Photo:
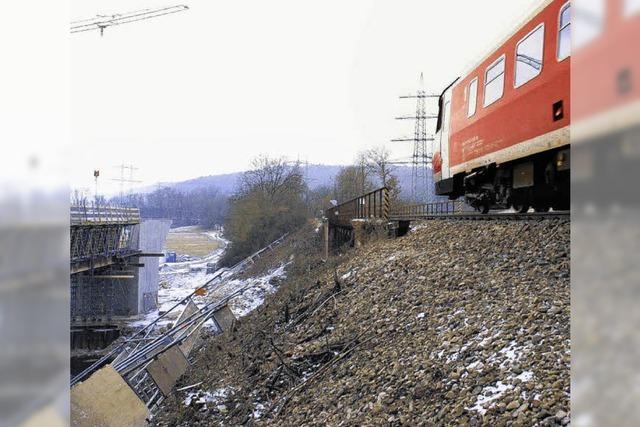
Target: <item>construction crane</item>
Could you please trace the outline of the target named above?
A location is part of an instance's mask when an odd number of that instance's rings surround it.
[[[99,30],[102,37],[107,27],[125,24],[155,18],[162,16],[186,11],[190,8],[185,5],[179,5],[153,9],[145,9],[124,13],[109,15],[97,15],[93,18],[83,20],[79,20],[71,22],[70,33],[76,33]]]

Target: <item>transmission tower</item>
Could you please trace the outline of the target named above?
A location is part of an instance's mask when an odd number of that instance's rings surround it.
[[[99,30],[101,35],[104,35],[104,30],[108,27],[146,20],[166,15],[182,12],[190,9],[185,5],[172,6],[153,9],[146,9],[129,12],[110,15],[95,15],[97,17],[81,20],[71,22],[70,33],[76,33]]]
[[[130,193],[132,184],[136,183],[140,183],[143,181],[135,180],[133,176],[134,171],[140,169],[132,165],[127,165],[123,162],[122,164],[114,166],[114,168],[120,168],[120,178],[112,178],[111,181],[116,181],[120,183],[120,193],[119,198],[121,204],[124,204],[124,189],[126,183],[128,186],[128,193]],[[128,172],[128,178],[124,175],[127,170]]]
[[[431,202],[433,198],[433,191],[428,184],[429,164],[432,158],[432,154],[431,144],[427,143],[434,140],[433,135],[427,135],[427,120],[437,118],[437,115],[427,114],[426,109],[426,98],[439,98],[438,94],[428,94],[423,88],[423,72],[420,75],[420,84],[416,94],[399,96],[400,99],[416,99],[416,111],[414,116],[405,116],[397,117],[398,120],[415,120],[414,134],[413,138],[403,138],[393,139],[394,142],[403,141],[413,141],[413,152],[411,158],[412,171],[411,176],[411,199],[414,203],[425,202]]]

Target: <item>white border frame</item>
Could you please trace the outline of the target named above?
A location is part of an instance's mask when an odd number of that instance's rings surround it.
[[[514,64],[513,87],[516,89],[521,87],[540,76],[543,72],[545,60],[545,24],[546,23],[542,22],[533,29],[523,37],[519,40],[515,47],[514,54]],[[518,49],[521,43],[531,36],[540,29],[542,27],[542,56],[541,67],[538,73],[534,76],[528,80],[518,85],[517,82],[517,70],[518,62],[517,57],[518,53]]]
[[[468,90],[469,94],[467,101],[467,118],[471,118],[472,117],[477,113],[478,105],[478,94],[479,78],[476,76],[470,81],[468,85]],[[469,114],[470,99],[471,93],[471,86],[474,82],[476,83],[475,98],[475,104],[474,108],[473,113]]]
[[[563,4],[559,11],[557,21],[557,33],[556,54],[556,58],[557,62],[561,62],[571,57],[571,53],[572,48],[571,41],[571,28],[569,29],[570,45],[569,54],[565,57],[561,59],[559,56],[560,42],[560,34],[563,29],[567,27],[571,27],[572,23],[571,11],[570,14],[569,23],[566,27],[561,27],[561,18],[563,13],[566,9],[571,7],[571,1],[567,1],[567,2]]]
[[[488,66],[486,68],[484,73],[483,96],[483,108],[486,108],[498,101],[504,96],[505,85],[506,81],[506,53],[504,53],[501,55]],[[487,75],[489,70],[502,60],[504,61],[504,68],[503,72],[504,78],[502,90],[502,94],[497,98],[490,103],[486,105],[486,88],[488,83],[487,79]]]

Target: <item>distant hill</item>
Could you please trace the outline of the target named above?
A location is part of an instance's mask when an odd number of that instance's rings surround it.
[[[225,194],[232,194],[235,190],[237,184],[242,172],[204,176],[184,181],[171,183],[160,183],[147,188],[142,192],[149,192],[161,187],[170,187],[183,192],[188,192],[199,189],[215,187]],[[310,164],[305,168],[305,173],[309,187],[313,189],[323,186],[328,186],[332,184],[334,178],[342,167],[338,165],[322,165]],[[411,166],[394,166],[394,174],[398,177],[403,193],[408,194],[411,184]],[[429,173],[428,180],[428,185],[432,185],[432,178]]]
[[[177,182],[170,182],[160,183],[149,189],[150,192],[159,187],[170,187],[182,192],[190,192],[198,189],[215,187],[225,194],[232,194],[238,181],[243,172],[237,172],[234,173],[204,176],[183,181]]]

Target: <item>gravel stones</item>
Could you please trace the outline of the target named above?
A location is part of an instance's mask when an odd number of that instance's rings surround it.
[[[214,424],[305,425],[565,425],[569,423],[570,346],[569,323],[569,222],[564,220],[506,221],[442,221],[430,221],[400,239],[378,241],[319,265],[313,257],[297,257],[279,291],[267,299],[265,305],[241,320],[233,333],[213,338],[198,352],[192,371],[181,381],[185,384],[201,381],[211,390],[230,386],[236,391],[221,403],[227,411],[197,412],[179,405],[181,396],[169,399],[155,421],[158,425],[210,425]],[[292,318],[284,323],[282,313],[286,304]]]

